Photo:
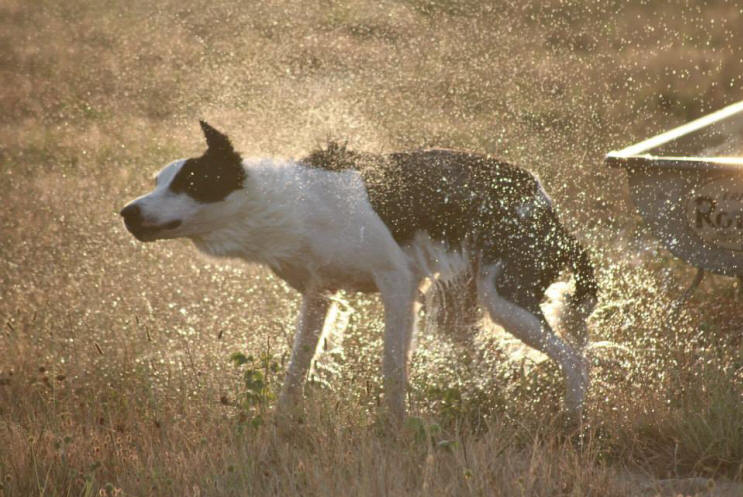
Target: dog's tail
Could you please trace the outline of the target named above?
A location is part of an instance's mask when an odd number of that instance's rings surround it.
[[[588,342],[588,331],[585,321],[591,314],[597,302],[598,290],[594,267],[585,248],[565,228],[560,222],[554,209],[551,200],[542,187],[541,183],[537,182],[537,198],[542,204],[543,208],[542,212],[544,225],[549,227],[548,242],[552,247],[553,252],[562,265],[567,265],[573,274],[575,282],[575,292],[571,295],[563,292],[558,299],[560,302],[556,311],[558,320],[563,328],[571,334],[579,347],[583,348]]]
[[[598,284],[595,277],[595,268],[591,262],[587,252],[571,234],[565,232],[564,245],[567,250],[568,263],[573,273],[575,281],[575,291],[572,295],[566,296],[566,300],[562,315],[562,323],[575,339],[579,347],[583,348],[588,343],[588,332],[585,320],[591,315],[597,303],[598,297]]]
[[[570,243],[570,266],[574,273],[576,281],[576,291],[573,297],[576,305],[584,306],[590,304],[588,311],[592,311],[596,303],[598,291],[598,285],[595,276],[595,269],[589,258],[586,250],[570,235],[568,235]]]

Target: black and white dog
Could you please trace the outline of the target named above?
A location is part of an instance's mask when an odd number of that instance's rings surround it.
[[[141,241],[183,237],[191,239],[200,251],[216,256],[234,257],[265,264],[303,296],[290,364],[279,401],[279,409],[290,409],[301,400],[302,387],[315,352],[333,292],[340,290],[380,292],[385,314],[383,370],[386,406],[394,420],[403,418],[408,359],[419,287],[426,278],[446,278],[466,270],[473,276],[475,295],[492,320],[530,346],[540,350],[559,363],[567,384],[566,406],[571,415],[580,412],[587,386],[587,375],[582,355],[553,332],[539,308],[545,291],[565,267],[573,271],[577,288],[567,305],[581,324],[596,304],[597,287],[587,254],[561,225],[539,181],[529,172],[485,156],[443,149],[431,149],[381,155],[355,153],[333,143],[302,160],[242,159],[225,135],[201,121],[208,147],[201,157],[173,161],[158,173],[155,190],[129,203],[121,212],[128,230]]]

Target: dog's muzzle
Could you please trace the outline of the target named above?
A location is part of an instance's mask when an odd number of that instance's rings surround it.
[[[163,231],[175,229],[182,224],[182,220],[176,220],[160,225],[146,224],[140,208],[135,204],[129,204],[120,211],[120,215],[123,217],[126,228],[140,241],[153,241],[158,238],[157,234]]]

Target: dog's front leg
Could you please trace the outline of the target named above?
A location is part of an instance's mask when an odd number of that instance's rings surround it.
[[[303,295],[301,309],[298,319],[290,362],[279,398],[279,413],[288,412],[298,407],[301,401],[303,385],[317,348],[318,342],[321,336],[325,319],[330,303],[328,296],[321,293],[309,292]]]
[[[391,421],[396,424],[401,423],[405,415],[405,395],[407,384],[407,358],[413,333],[414,317],[414,307],[417,288],[410,272],[406,270],[385,273],[377,276],[376,282],[381,294],[385,313],[385,331],[384,342],[383,371],[385,395],[385,406]]]

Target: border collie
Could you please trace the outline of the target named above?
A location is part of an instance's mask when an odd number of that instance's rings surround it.
[[[157,174],[155,190],[130,202],[121,212],[127,229],[141,242],[183,237],[191,239],[199,250],[214,256],[235,257],[265,265],[303,295],[290,363],[279,399],[279,411],[293,408],[301,401],[302,387],[318,344],[332,294],[339,290],[380,292],[385,314],[383,369],[386,409],[395,421],[404,418],[408,355],[411,347],[419,285],[428,278],[449,278],[467,270],[472,276],[474,294],[491,319],[527,344],[543,352],[559,364],[566,380],[566,408],[572,416],[580,413],[588,381],[586,368],[580,352],[553,332],[539,307],[545,291],[566,267],[574,274],[577,289],[566,305],[579,317],[580,329],[596,302],[597,286],[587,253],[560,224],[549,198],[538,180],[529,172],[486,156],[445,149],[430,149],[380,155],[357,153],[333,143],[301,160],[242,159],[227,136],[201,120],[208,148],[200,157],[173,161]]]

